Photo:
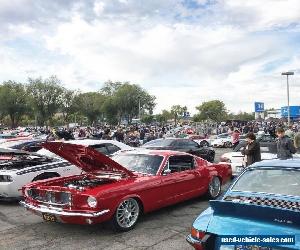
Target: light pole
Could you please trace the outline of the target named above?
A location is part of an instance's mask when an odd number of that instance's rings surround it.
[[[288,109],[288,126],[290,126],[290,109],[289,94],[289,77],[290,75],[294,75],[294,72],[284,72],[280,75],[286,75],[287,77],[287,93]]]

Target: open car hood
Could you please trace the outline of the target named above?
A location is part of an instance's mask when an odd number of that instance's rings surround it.
[[[86,146],[66,143],[60,142],[48,142],[44,144],[43,143],[43,147],[57,155],[65,159],[71,163],[82,169],[82,170],[86,172],[105,171],[122,173],[128,176],[135,176],[135,174],[129,170],[112,160],[112,159],[90,147]]]

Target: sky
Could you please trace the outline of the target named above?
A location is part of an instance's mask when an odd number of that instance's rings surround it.
[[[85,92],[99,90],[105,81],[127,81],[140,85],[151,94],[156,96],[156,113],[177,104],[187,106],[190,112],[196,113],[195,107],[206,101],[217,99],[222,100],[230,112],[249,111],[254,111],[254,101],[261,101],[265,103],[265,108],[279,108],[287,104],[286,78],[280,74],[285,71],[294,71],[295,75],[290,78],[290,95],[291,105],[300,105],[300,0],[294,0],[73,0],[0,0],[0,82],[11,80],[26,82],[29,77],[48,77],[55,74],[65,87]]]

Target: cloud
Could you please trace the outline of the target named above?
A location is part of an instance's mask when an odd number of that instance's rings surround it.
[[[0,52],[0,60],[4,66],[0,70],[1,79],[25,79],[29,76],[45,76],[56,74],[67,87],[88,91],[99,89],[105,80],[128,81],[140,84],[151,93],[157,96],[157,111],[178,104],[187,105],[192,112],[203,101],[214,99],[222,99],[229,109],[236,112],[240,110],[252,111],[254,101],[266,101],[266,106],[277,107],[285,104],[285,83],[279,72],[291,69],[300,72],[300,50],[298,46],[299,37],[300,5],[297,1],[268,0],[264,1],[220,0],[216,1],[192,0],[187,1],[159,0],[146,1],[138,0],[41,1],[21,0],[19,4],[22,8],[13,9],[14,0],[10,2],[0,0],[0,18],[3,22],[0,29],[8,35],[2,41],[2,48]],[[299,79],[295,74],[292,90],[299,90],[297,83]],[[281,9],[289,9],[289,14]]]

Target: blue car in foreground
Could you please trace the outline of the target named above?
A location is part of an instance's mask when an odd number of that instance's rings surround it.
[[[275,250],[300,249],[300,159],[292,159],[288,160],[274,160],[258,162],[246,168],[230,187],[221,199],[210,201],[210,207],[202,213],[194,222],[191,230],[191,234],[187,236],[187,240],[195,249],[202,250],[247,250]],[[261,244],[256,241],[249,241],[247,245],[239,241],[228,245],[223,244],[225,236],[235,236],[239,240],[243,237],[253,238],[253,236],[261,236],[266,238]],[[292,243],[281,238],[278,244],[278,238],[283,235],[288,236],[295,239]],[[270,246],[272,242],[274,246]]]

